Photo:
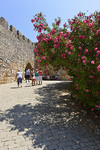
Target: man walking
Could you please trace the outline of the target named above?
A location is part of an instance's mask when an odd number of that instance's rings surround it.
[[[23,76],[21,71],[19,69],[16,74],[16,77],[18,86],[19,88],[19,84],[21,88],[22,86],[22,78]]]

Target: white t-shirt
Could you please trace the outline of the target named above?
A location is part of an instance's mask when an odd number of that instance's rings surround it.
[[[17,72],[17,79],[20,78],[22,78],[22,72]]]
[[[26,70],[26,75],[30,75],[30,71],[28,70]]]

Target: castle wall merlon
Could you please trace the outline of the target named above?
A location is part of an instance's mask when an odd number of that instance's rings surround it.
[[[11,25],[10,26],[10,31],[12,31],[16,36],[16,32],[17,32],[15,27]]]
[[[28,43],[31,43],[30,39],[27,39]]]
[[[17,31],[17,37],[20,39],[22,39],[22,34],[18,29]]]
[[[23,34],[22,36],[22,39],[25,40],[26,40],[26,38]]]
[[[0,24],[6,28],[7,30],[8,28],[8,23],[2,16],[0,19]]]

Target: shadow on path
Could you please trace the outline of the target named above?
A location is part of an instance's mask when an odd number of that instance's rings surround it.
[[[98,132],[97,132],[95,123],[92,121],[84,111],[82,112],[78,110],[74,101],[75,100],[70,100],[70,94],[68,90],[71,83],[63,82],[62,83],[50,84],[41,88],[35,89],[33,96],[34,98],[34,93],[40,95],[41,99],[37,97],[36,99],[41,103],[34,106],[33,106],[29,103],[25,105],[16,105],[11,109],[7,110],[4,114],[0,113],[0,119],[1,123],[4,120],[8,121],[13,127],[11,125],[11,131],[18,130],[18,132],[24,132],[24,137],[28,137],[32,140],[34,148],[38,148],[43,146],[44,144],[45,146],[44,150],[58,150],[62,148],[67,150],[68,147],[71,147],[75,149],[75,147],[80,149],[85,147],[85,150],[89,150],[93,148],[93,150],[99,150],[100,143],[99,139],[100,137]]]
[[[11,87],[11,89],[18,89],[18,87]]]

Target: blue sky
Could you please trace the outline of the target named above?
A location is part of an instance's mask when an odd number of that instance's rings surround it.
[[[80,11],[84,13],[88,10],[88,14],[94,13],[96,10],[100,11],[100,0],[0,0],[0,17],[4,17],[8,22],[9,25],[12,25],[24,35],[28,38],[33,42],[37,42],[37,41],[36,37],[38,33],[34,31],[33,30],[33,26],[31,22],[31,20],[36,13],[42,12],[46,17],[47,23],[48,23],[50,27],[55,18],[61,17],[62,21],[62,24],[66,22],[67,22],[68,19],[71,19],[80,12]]]

